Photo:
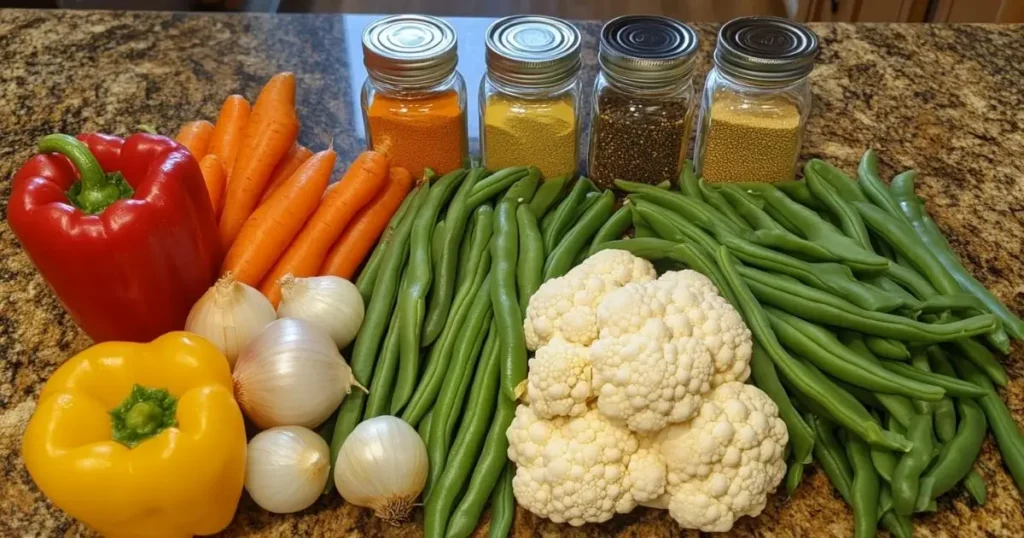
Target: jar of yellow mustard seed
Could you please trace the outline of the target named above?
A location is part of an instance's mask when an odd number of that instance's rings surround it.
[[[363,35],[364,62],[368,75],[362,89],[361,100],[368,147],[387,153],[391,164],[405,168],[416,178],[422,178],[427,167],[440,175],[468,165],[468,142],[466,120],[466,84],[457,69],[456,33],[448,23],[436,17],[416,15],[397,15],[378,20],[368,26]]]
[[[580,33],[573,25],[559,19],[540,16],[513,16],[498,20],[488,28],[486,39],[486,56],[487,72],[480,82],[480,103],[481,144],[484,167],[494,170],[512,166],[535,165],[546,178],[573,174],[577,167],[580,124]]]
[[[732,20],[720,28],[714,55],[714,65],[707,77],[702,98],[695,151],[695,164],[699,173],[707,182],[777,182],[792,179],[799,154],[806,120],[810,111],[811,97],[808,76],[812,71],[818,50],[818,37],[805,26],[785,19],[770,17],[747,17]]]

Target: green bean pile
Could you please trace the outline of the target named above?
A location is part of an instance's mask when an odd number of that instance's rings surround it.
[[[571,184],[567,177],[542,180],[536,167],[513,167],[490,173],[481,168],[455,171],[417,186],[396,213],[356,282],[367,305],[365,319],[349,356],[354,373],[370,392],[349,395],[338,411],[331,439],[331,461],[359,421],[386,414],[398,416],[417,429],[427,446],[429,469],[424,497],[426,537],[466,537],[472,533],[489,503],[491,508],[490,537],[505,537],[511,529],[515,507],[512,486],[514,467],[508,462],[506,433],[525,385],[528,359],[522,324],[529,299],[545,280],[563,275],[601,243],[622,237],[633,221],[628,207],[615,211],[615,197],[610,191],[600,192],[584,177]]]
[[[753,333],[752,380],[775,401],[790,433],[786,490],[791,493],[799,486],[805,466],[816,459],[840,495],[853,507],[855,536],[873,536],[880,525],[897,538],[913,536],[912,514],[936,509],[936,499],[960,484],[980,504],[985,504],[985,482],[973,468],[987,432],[991,431],[1017,487],[1024,491],[1024,436],[995,387],[1007,385],[1008,376],[993,352],[1007,353],[1011,339],[1024,339],[1024,323],[965,270],[913,191],[914,171],[898,174],[888,185],[878,176],[876,155],[870,149],[861,161],[856,181],[822,160],[811,160],[804,168],[805,179],[779,184],[706,185],[688,163],[681,174],[679,191],[619,180],[615,185],[628,193],[627,203],[607,222],[632,224],[634,239],[617,239],[617,230],[599,231],[589,251],[623,249],[661,264],[685,266],[707,275],[740,312]]]

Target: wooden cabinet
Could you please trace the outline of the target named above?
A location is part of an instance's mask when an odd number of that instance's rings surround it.
[[[796,0],[786,2],[787,12],[791,18],[806,21],[839,22],[1002,22],[1007,23],[1024,22],[1024,0]]]

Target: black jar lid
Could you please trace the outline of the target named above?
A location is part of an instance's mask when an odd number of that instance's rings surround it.
[[[783,83],[794,82],[806,76],[813,70],[815,58],[819,49],[818,36],[806,26],[786,19],[774,17],[745,17],[729,21],[720,28],[714,56],[715,66],[730,75],[753,82],[772,83]]]
[[[697,34],[692,28],[676,20],[659,16],[629,15],[612,19],[602,27],[599,57],[601,68],[607,76],[629,85],[645,88],[656,88],[674,84],[692,75],[698,43]]]

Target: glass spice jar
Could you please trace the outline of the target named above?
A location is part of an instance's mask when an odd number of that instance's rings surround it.
[[[702,99],[695,151],[695,162],[698,173],[708,182],[777,182],[793,179],[805,125],[811,106],[809,78],[818,50],[818,36],[805,26],[785,19],[772,17],[748,17],[731,20],[720,28],[714,55],[714,65],[707,77]]]
[[[480,88],[480,134],[483,165],[491,171],[512,166],[535,165],[545,178],[574,174],[578,164],[578,141],[580,129],[580,33],[573,25],[559,19],[541,16],[511,16],[496,21],[487,29],[486,44],[487,73],[482,77]]]
[[[623,16],[610,21],[602,28],[599,54],[600,72],[595,82],[588,168],[592,180],[601,187],[612,188],[614,179],[625,179],[653,184],[676,180],[688,146],[695,95],[692,81],[698,38],[693,29],[675,20],[657,16]]]
[[[368,26],[363,34],[364,62],[368,75],[361,92],[361,104],[369,148],[385,152],[393,165],[405,168],[416,178],[422,178],[426,168],[442,174],[468,165],[468,143],[466,119],[466,88],[464,80],[457,70],[456,33],[450,25],[439,18],[416,15],[397,15],[378,20]]]

